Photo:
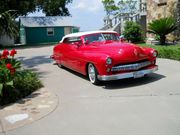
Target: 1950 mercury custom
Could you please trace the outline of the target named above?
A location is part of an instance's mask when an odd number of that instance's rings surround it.
[[[155,49],[149,48],[141,47],[131,43],[127,43],[120,40],[117,32],[111,31],[91,31],[89,32],[81,32],[67,35],[63,37],[59,44],[56,45],[53,50],[53,55],[51,56],[56,62],[59,67],[64,66],[82,74],[88,76],[91,83],[96,84],[100,81],[105,81],[121,79],[128,78],[138,78],[142,77],[147,74],[151,73],[159,69],[156,63],[156,58],[158,53]]]

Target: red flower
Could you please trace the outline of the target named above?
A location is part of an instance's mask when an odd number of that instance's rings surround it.
[[[9,51],[5,49],[6,50],[3,50],[1,58],[4,59],[2,58],[7,58],[9,54]]]
[[[12,66],[9,62],[7,65],[6,63],[6,68],[10,70],[12,70],[13,67]]]
[[[5,51],[4,49],[2,55],[5,56],[9,55],[9,51],[5,49]]]
[[[17,52],[15,49],[11,50],[10,55],[10,56],[14,57],[14,56]]]

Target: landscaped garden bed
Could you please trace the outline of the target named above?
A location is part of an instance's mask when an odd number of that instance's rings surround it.
[[[21,63],[17,60],[14,57],[17,52],[13,49],[14,50],[9,51],[5,49],[1,52],[0,53],[0,105],[4,105],[17,101],[17,100],[27,96],[33,92],[34,91],[42,87],[43,86],[41,82],[38,78],[37,74],[32,71],[28,70],[21,69]]]
[[[159,54],[158,55],[159,58],[164,58],[176,60],[180,61],[180,44],[174,45],[150,45],[143,43],[138,45],[143,46],[144,46],[153,48],[157,50]]]

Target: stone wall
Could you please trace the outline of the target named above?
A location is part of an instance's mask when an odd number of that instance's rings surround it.
[[[147,23],[151,22],[152,20],[161,18],[163,17],[174,16],[174,13],[176,9],[176,5],[178,1],[179,0],[147,0]]]
[[[174,16],[176,11],[178,0],[147,0],[147,25],[148,27],[148,23],[155,19],[157,19],[165,17]],[[149,34],[147,34],[147,37],[154,37],[153,35]]]

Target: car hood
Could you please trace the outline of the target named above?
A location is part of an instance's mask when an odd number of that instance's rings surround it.
[[[109,43],[105,42],[103,43],[94,43],[88,46],[88,50],[92,52],[94,51],[94,53],[103,53],[108,55],[113,58],[123,61],[123,60],[127,61],[128,60],[146,59],[148,57],[145,53],[142,48],[136,45],[130,43],[120,42],[113,42]]]

